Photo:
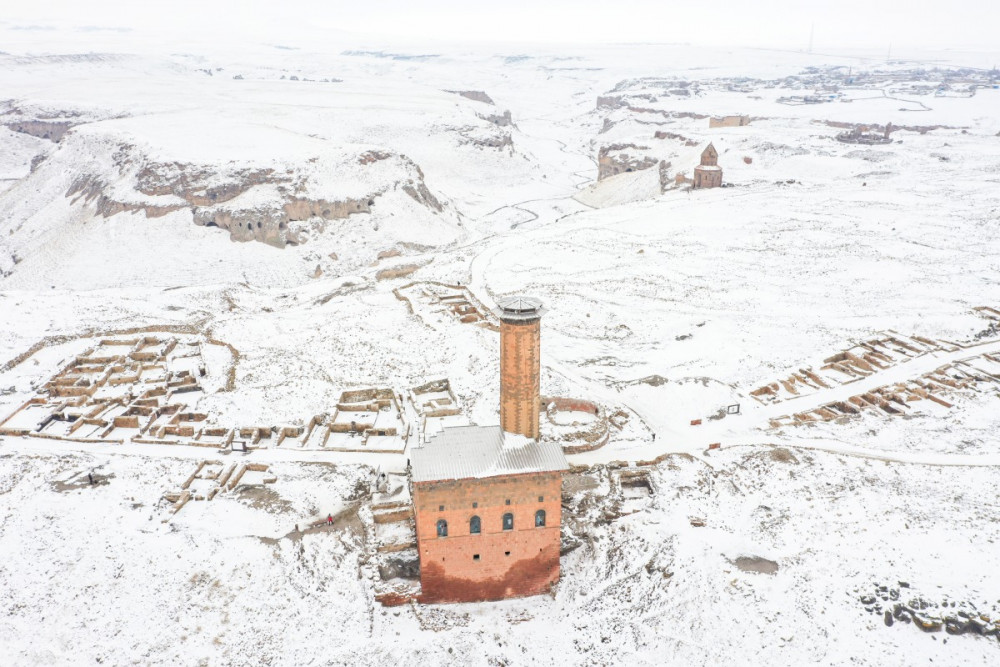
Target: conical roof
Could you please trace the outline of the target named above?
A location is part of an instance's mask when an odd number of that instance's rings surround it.
[[[515,295],[513,296],[503,297],[497,300],[498,309],[496,313],[501,320],[514,321],[528,321],[538,319],[545,311],[540,300],[536,298],[522,295]]]

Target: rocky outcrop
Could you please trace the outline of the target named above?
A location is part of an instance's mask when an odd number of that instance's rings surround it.
[[[514,149],[512,136],[509,130],[496,127],[466,127],[459,131],[463,139],[462,143],[479,147],[498,150],[505,150],[512,154]]]
[[[72,127],[108,117],[97,112],[68,109],[55,110],[33,105],[25,105],[10,100],[0,103],[0,124],[13,131],[56,143],[60,142]]]
[[[142,212],[149,218],[156,218],[185,207],[179,204],[171,205],[153,205],[131,202],[117,201],[106,195],[107,183],[103,180],[93,175],[82,175],[73,181],[65,196],[71,199],[73,204],[82,203],[92,205],[101,217],[108,217],[125,212]]]
[[[488,104],[493,105],[494,101],[490,98],[488,94],[483,91],[471,90],[462,91],[458,90],[450,90],[446,92],[454,93],[471,100]]]
[[[698,146],[698,142],[679,134],[665,131],[657,131],[653,134],[655,139],[669,139],[681,142],[688,147]]]
[[[193,222],[200,226],[225,229],[233,241],[258,241],[280,248],[305,242],[304,225],[289,224],[310,222],[310,227],[326,221],[343,220],[352,215],[370,213],[378,198],[392,190],[398,190],[437,213],[445,208],[427,187],[421,169],[405,156],[374,150],[365,152],[346,163],[323,164],[318,156],[299,166],[234,166],[230,164],[209,165],[148,160],[135,146],[120,143],[109,157],[113,173],[82,174],[73,181],[65,193],[73,202],[92,206],[98,215],[108,217],[121,213],[141,213],[150,219],[184,209],[191,210]],[[310,192],[330,187],[329,175],[339,171],[352,173],[351,192],[363,194],[337,198],[310,196]]]
[[[601,109],[615,109],[627,106],[627,104],[622,96],[598,96],[596,104],[596,108]]]
[[[660,187],[660,193],[663,194],[674,182],[670,175],[671,163],[662,159],[658,165],[658,171]]]
[[[380,270],[376,274],[376,280],[380,281],[396,279],[406,277],[412,274],[427,264],[404,264]]]
[[[43,153],[34,156],[31,161],[30,166],[30,173],[34,173],[38,168],[47,158],[47,154]]]
[[[478,117],[491,123],[499,127],[514,127],[510,110],[505,110],[502,114],[478,115]]]
[[[65,121],[26,120],[4,123],[4,125],[13,131],[30,135],[39,138],[49,140],[57,144],[63,137],[76,123]]]
[[[628,150],[637,151],[649,150],[649,147],[632,144],[614,144],[601,147],[598,154],[598,181],[621,173],[632,172],[647,169],[658,164],[656,159],[648,156],[638,157],[624,151]]]
[[[513,150],[513,142],[510,134],[496,135],[470,139],[466,142],[483,148],[490,148],[500,150],[506,149]]]
[[[223,182],[211,183],[219,175],[211,168],[198,168],[174,162],[176,163],[148,163],[136,174],[136,189],[144,195],[151,196],[173,195],[183,199],[192,206],[211,206],[231,200],[258,185],[282,183],[290,183],[293,179],[288,175],[280,176],[275,174],[273,169],[241,169],[226,174]]]

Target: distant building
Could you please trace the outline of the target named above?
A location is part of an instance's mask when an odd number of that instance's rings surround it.
[[[412,450],[412,491],[420,569],[422,603],[486,601],[545,593],[559,579],[560,569],[562,473],[569,468],[558,442],[539,442],[540,382],[540,320],[544,310],[539,300],[517,297],[501,300],[497,313],[501,322],[501,426],[467,426],[447,428]]]
[[[709,128],[738,127],[746,126],[750,124],[750,117],[747,115],[731,115],[727,116],[714,116],[709,118]]]
[[[840,133],[836,137],[837,140],[844,143],[872,145],[883,144],[888,144],[892,141],[890,135],[894,128],[891,122],[888,122],[881,132],[863,125],[856,125],[851,130]]]
[[[722,186],[722,170],[718,165],[718,153],[711,142],[706,149],[702,152],[700,164],[694,168],[693,188],[709,188]]]

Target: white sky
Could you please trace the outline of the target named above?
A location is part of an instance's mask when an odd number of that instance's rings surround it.
[[[408,37],[416,41],[426,40],[567,43],[608,42],[661,42],[805,49],[813,28],[815,49],[913,47],[1000,50],[1000,0],[838,0],[718,0],[673,2],[645,0],[508,0],[504,2],[477,0],[371,0],[364,2],[337,0],[177,0],[164,3],[139,0],[46,0],[36,3],[4,0],[5,8],[0,14],[0,27],[31,25],[126,27],[141,32],[153,31],[164,36],[183,32],[190,36],[270,41],[317,29]]]

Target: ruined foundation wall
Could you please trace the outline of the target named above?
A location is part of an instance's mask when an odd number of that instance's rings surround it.
[[[730,115],[732,116],[712,117],[709,120],[709,128],[732,127],[739,127],[749,125],[750,121],[749,116],[741,115]]]

